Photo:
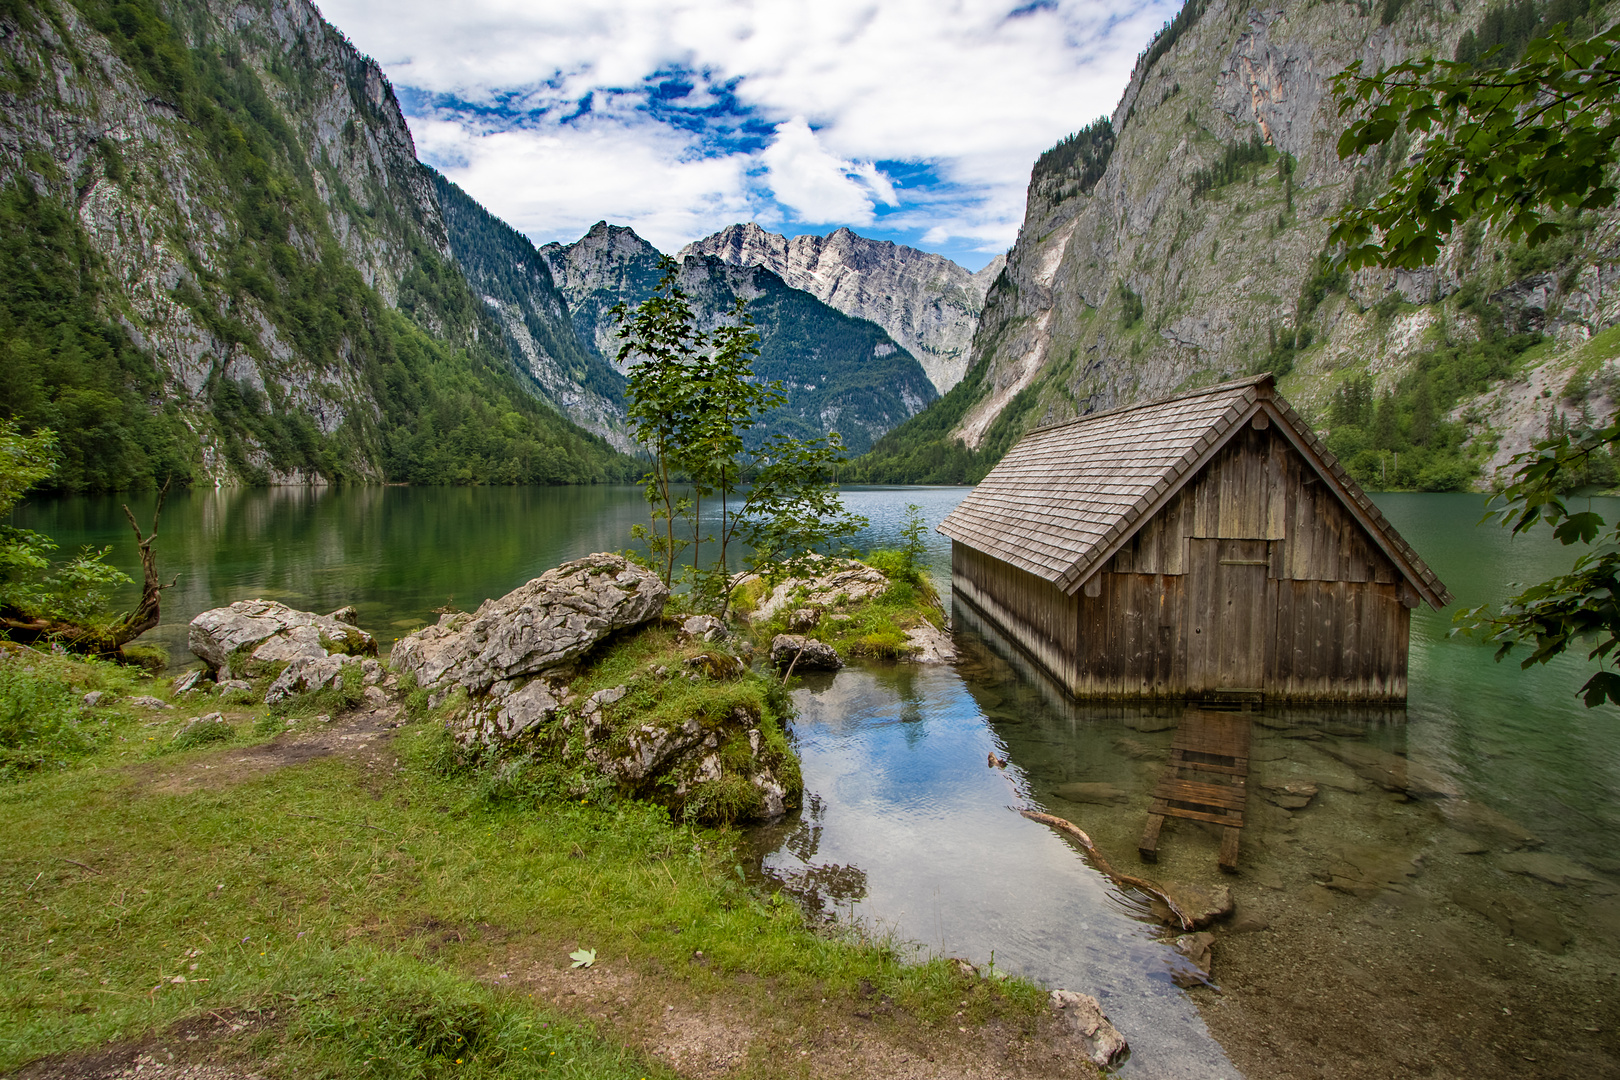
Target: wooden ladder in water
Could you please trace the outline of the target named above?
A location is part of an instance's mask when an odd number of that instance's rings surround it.
[[[1223,825],[1219,864],[1224,871],[1235,872],[1246,803],[1251,721],[1247,714],[1187,709],[1177,730],[1168,764],[1155,789],[1147,823],[1138,849],[1144,861],[1156,863],[1159,832],[1166,816]]]

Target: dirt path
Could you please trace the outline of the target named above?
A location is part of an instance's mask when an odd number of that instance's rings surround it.
[[[568,1015],[593,1021],[605,1034],[667,1063],[684,1077],[709,1078],[794,1076],[831,1080],[878,1077],[899,1080],[1001,1080],[1091,1078],[1099,1075],[1085,1058],[1085,1045],[1054,1017],[1043,1017],[1024,1031],[1003,1022],[933,1026],[908,1015],[869,986],[857,1001],[836,1001],[783,991],[771,981],[739,973],[712,991],[699,988],[690,980],[610,959],[584,970],[537,958],[566,955],[561,944],[511,941],[476,973],[481,981],[521,994]]]

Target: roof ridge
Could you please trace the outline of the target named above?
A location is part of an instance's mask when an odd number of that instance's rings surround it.
[[[1029,429],[1025,436],[1049,432],[1136,410],[1145,409],[1173,402],[1182,402],[1193,398],[1231,391],[1275,381],[1274,375],[1268,371],[1258,374],[1185,392],[1120,406]]]

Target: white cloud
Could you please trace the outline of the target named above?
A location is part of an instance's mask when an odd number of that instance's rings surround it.
[[[890,182],[870,163],[860,164],[844,160],[827,152],[802,116],[776,126],[774,140],[760,155],[767,169],[769,186],[776,200],[793,211],[800,221],[813,224],[840,223],[867,225],[873,220],[874,197],[892,206],[897,204]]]
[[[1021,218],[1029,169],[1037,153],[1115,105],[1139,50],[1174,9],[1174,0],[1145,0],[1123,9],[1101,0],[1057,0],[1020,10],[1006,0],[814,0],[465,0],[449,6],[427,0],[326,0],[324,13],[381,63],[396,83],[473,102],[518,101],[548,118],[529,127],[557,140],[544,144],[527,135],[533,179],[487,159],[521,140],[470,114],[453,119],[465,128],[464,148],[486,165],[455,176],[481,202],[528,206],[533,217],[512,222],[534,234],[560,215],[544,207],[552,196],[575,200],[600,191],[591,220],[646,215],[673,229],[709,221],[708,207],[811,222],[869,225],[879,204],[899,209],[881,216],[881,225],[974,240],[989,252],[1010,244]],[[770,132],[767,148],[715,147],[701,135],[664,123],[644,93],[649,75],[673,71],[698,72],[690,104],[721,104],[726,91]],[[893,189],[876,162],[928,163],[937,183]],[[590,124],[555,124],[589,95],[597,117]],[[595,168],[577,185],[555,179],[559,166]],[[618,175],[669,186],[663,193],[639,193]],[[484,186],[497,178],[532,189],[523,193]],[[719,155],[723,168],[692,160]],[[694,198],[683,214],[675,198]]]
[[[674,252],[692,238],[757,215],[759,207],[748,195],[747,159],[740,156],[709,158],[688,156],[686,143],[673,133],[654,130],[634,140],[622,139],[622,127],[614,121],[477,133],[458,122],[440,118],[414,122],[419,152],[425,159],[458,163],[442,170],[499,217],[540,241],[577,239],[598,219],[629,226],[664,252]]]

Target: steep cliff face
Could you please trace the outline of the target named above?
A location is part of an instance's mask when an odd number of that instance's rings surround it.
[[[574,422],[627,452],[635,447],[625,430],[622,375],[579,339],[564,296],[554,284],[548,264],[527,237],[494,216],[444,176],[430,170],[456,263],[483,301],[499,319],[515,361],[540,392]]]
[[[600,355],[615,362],[619,344],[613,334],[612,308],[620,302],[632,307],[652,295],[661,277],[658,250],[629,228],[598,221],[580,240],[568,245],[552,242],[539,249],[559,290],[566,299],[579,341],[587,343]]]
[[[685,247],[681,253],[714,256],[734,266],[760,266],[843,313],[879,324],[920,362],[937,391],[943,394],[960,381],[967,363],[967,354],[989,285],[999,273],[1006,257],[1000,255],[976,275],[943,256],[884,241],[871,240],[843,227],[825,237],[802,235],[789,239],[750,223],[731,226]]]
[[[16,355],[0,406],[29,425],[48,424],[63,434],[69,486],[115,487],[177,475],[204,482],[319,482],[332,479],[590,479],[609,453],[523,394],[501,358],[502,327],[457,272],[431,176],[420,165],[394,94],[376,64],[361,55],[304,0],[221,0],[163,7],[152,0],[41,0],[7,7],[0,42],[7,70],[0,82],[0,184],[7,221],[6,271],[29,280],[0,315]],[[448,450],[431,442],[459,429],[482,431],[480,449]],[[57,345],[56,324],[71,324],[74,341]],[[504,430],[479,410],[510,416]]]
[[[1002,277],[991,288],[971,351],[965,392],[954,396],[946,440],[961,439],[968,451],[1010,444],[996,429],[1062,419],[1265,368],[1282,374],[1281,388],[1319,424],[1344,435],[1336,449],[1362,478],[1395,486],[1443,488],[1470,484],[1564,414],[1607,408],[1616,347],[1603,332],[1620,320],[1620,233],[1615,214],[1587,215],[1560,244],[1532,251],[1505,245],[1477,227],[1458,236],[1432,271],[1341,273],[1323,258],[1330,217],[1349,200],[1365,200],[1384,185],[1412,143],[1400,138],[1391,153],[1341,162],[1335,149],[1343,124],[1330,90],[1332,76],[1357,59],[1369,70],[1418,54],[1452,55],[1462,34],[1480,24],[1486,5],[1351,4],[1297,0],[1254,7],[1225,0],[1193,0],[1145,53],[1110,120],[1111,150],[1099,175],[1095,160],[1042,160],[1032,174],[1026,217]],[[1582,382],[1561,402],[1558,392],[1579,372]]]
[[[781,381],[789,402],[772,413],[755,433],[757,439],[776,432],[807,438],[837,430],[854,453],[865,452],[876,438],[920,411],[939,396],[918,361],[876,323],[846,315],[759,265],[736,266],[714,256],[688,255],[681,259],[680,286],[688,295],[701,327],[708,330],[727,315],[737,298],[745,299],[762,341],[753,370],[762,379]],[[571,310],[580,339],[592,342],[602,355],[616,359],[619,347],[610,310],[617,302],[634,306],[652,294],[661,278],[658,250],[629,229],[598,222],[583,239],[571,245],[549,244],[540,250]]]

